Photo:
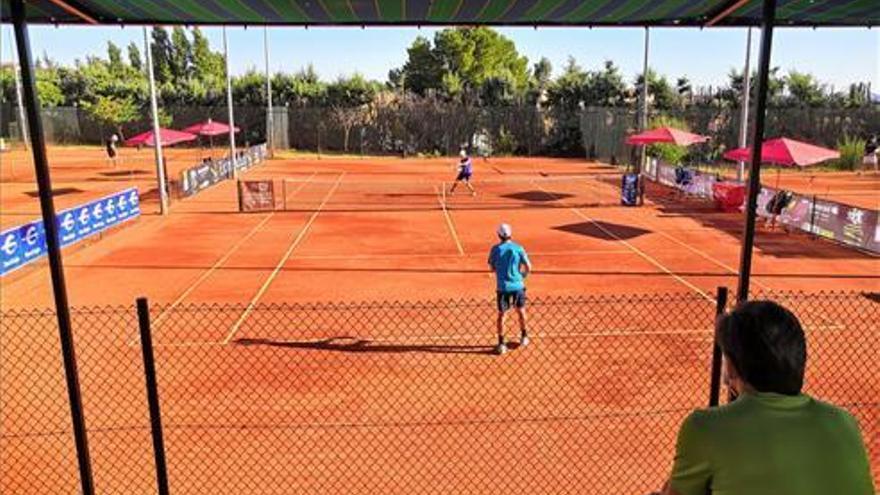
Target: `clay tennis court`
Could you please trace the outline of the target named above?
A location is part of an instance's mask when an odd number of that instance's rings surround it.
[[[176,492],[272,492],[277,486],[312,492],[411,492],[427,486],[446,486],[459,493],[508,493],[583,485],[598,493],[644,493],[658,486],[669,468],[677,423],[693,408],[706,406],[716,286],[736,286],[741,215],[716,212],[711,204],[671,198],[667,190],[650,185],[645,208],[618,207],[619,171],[606,165],[573,159],[494,159],[476,163],[475,196],[448,193],[454,159],[277,158],[246,172],[242,178],[274,180],[276,211],[239,214],[235,183],[229,180],[188,199],[174,202],[168,217],[157,216],[150,151],[130,152],[123,168],[142,172],[136,179],[108,177],[99,150],[52,150],[54,187],[77,187],[86,196],[135,184],[145,197],[141,219],[67,253],[64,260],[81,365],[82,385],[99,491],[149,491],[154,484],[134,300],[141,295],[150,298],[172,486]],[[877,257],[806,236],[778,231],[758,233],[752,285],[756,294],[772,293],[800,310],[813,345],[810,391],[850,406],[862,422],[876,474],[880,468],[877,407],[863,400],[880,394],[880,378],[872,361],[880,350],[878,333],[865,331],[877,317],[877,302],[859,294],[878,290]],[[1,485],[14,491],[57,492],[75,490],[74,461],[57,340],[51,316],[29,310],[52,307],[47,267],[39,264],[4,279],[0,303],[13,316],[4,325],[3,365],[4,387],[30,397],[4,407],[4,464],[40,467],[3,472]],[[536,343],[502,358],[491,356],[494,283],[485,266],[496,224],[508,221],[536,267],[529,283]],[[8,184],[4,157],[3,205],[22,217],[36,211],[36,200],[22,197],[25,184]],[[168,164],[171,172],[201,152],[183,149]],[[850,290],[845,296],[804,296],[804,292]],[[41,432],[24,420],[39,409]],[[57,473],[34,480],[29,472]]]
[[[455,175],[450,160],[333,158],[274,160],[247,173],[246,178],[275,180],[279,211],[239,215],[235,184],[228,181],[187,200],[175,201],[167,219],[156,215],[156,192],[151,150],[124,150],[119,171],[109,167],[100,149],[52,149],[54,188],[83,191],[55,196],[59,208],[135,184],[144,198],[143,218],[85,249],[75,248],[65,259],[73,305],[126,304],[143,295],[158,303],[352,301],[487,295],[493,289],[484,265],[497,222],[511,222],[517,238],[533,256],[537,271],[530,288],[536,294],[688,292],[711,296],[717,285],[734,286],[739,253],[740,215],[716,212],[712,204],[675,201],[661,188],[648,187],[648,208],[630,209],[617,206],[619,172],[614,168],[581,160],[500,158],[477,164],[477,196],[441,194]],[[806,236],[778,231],[758,234],[753,281],[756,289],[876,289],[876,257]],[[38,271],[27,269],[4,282],[3,308],[48,306],[48,279]],[[3,222],[17,223],[38,217],[39,209],[32,182],[4,180],[2,187]],[[205,153],[198,149],[182,149],[169,152],[169,176],[173,179]],[[12,165],[23,176],[29,162],[11,154],[4,157],[4,179]],[[110,280],[118,282],[111,293],[95,289]],[[853,180],[880,182],[875,176],[854,176]],[[109,175],[133,170],[135,178]],[[162,280],[159,286],[144,285],[145,280]]]

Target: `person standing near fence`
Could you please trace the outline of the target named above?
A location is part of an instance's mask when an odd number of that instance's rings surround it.
[[[880,148],[880,143],[879,145],[877,135],[873,135],[865,142],[865,153],[863,163],[874,170],[874,172],[878,172],[878,148]]]
[[[114,133],[107,139],[106,144],[106,152],[109,160],[114,169],[117,165],[117,148],[118,136]]]
[[[512,236],[512,229],[509,224],[503,223],[498,228],[496,232],[500,242],[491,248],[488,260],[489,267],[495,273],[496,281],[496,300],[498,313],[496,323],[498,340],[495,349],[495,354],[502,355],[508,352],[504,337],[504,327],[507,311],[514,305],[518,314],[521,335],[520,346],[524,347],[530,344],[526,326],[526,295],[525,280],[532,268],[528,255],[523,247],[511,240]]]
[[[867,452],[856,419],[847,411],[802,393],[807,355],[805,335],[799,321],[790,311],[771,301],[753,301],[738,306],[733,312],[720,318],[716,328],[716,338],[724,358],[724,380],[737,397],[732,403],[712,409],[695,411],[685,419],[679,431],[672,475],[662,495],[825,495],[829,494],[874,495]]]

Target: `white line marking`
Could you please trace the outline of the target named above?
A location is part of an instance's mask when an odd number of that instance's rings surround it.
[[[289,180],[287,179],[282,179],[282,202],[283,200],[282,210],[285,211],[287,210],[287,203],[288,197],[293,197],[301,191],[307,184],[311,182],[313,178],[318,174],[317,170],[309,176],[301,181],[299,185],[288,195],[286,189],[286,185]]]
[[[685,248],[711,262],[731,273],[731,274],[738,275],[738,270],[713,257],[707,253],[695,247],[690,244],[675,237],[665,232],[661,228],[653,231],[653,233],[658,234],[667,239]],[[768,286],[753,278],[753,282],[757,285],[766,290],[771,290]],[[635,217],[636,216],[629,213],[625,213],[630,219],[641,221]],[[645,225],[643,221],[638,223]]]
[[[243,244],[257,233],[268,221],[276,213],[272,211],[256,225],[243,237],[237,242],[219,259],[169,305],[163,309],[163,310],[154,321],[152,325],[158,325],[170,311],[172,311],[181,303],[215,271],[229,259]],[[312,179],[317,172],[313,172],[294,192],[294,194],[298,193],[301,188],[305,186],[308,181]],[[133,345],[139,341],[139,333],[128,344]]]
[[[226,345],[222,342],[218,341],[184,341],[182,342],[158,343],[154,343],[154,347],[180,348],[197,347],[213,347]]]
[[[694,291],[713,304],[715,303],[715,298],[696,286],[681,277],[658,261],[607,229],[595,220],[582,212],[577,208],[569,206],[569,210],[591,223],[604,233],[618,242],[629,248],[635,253],[679,282]],[[563,199],[545,189],[542,185],[535,183],[543,192],[566,206],[569,205]]]
[[[249,315],[256,304],[267,290],[291,255],[305,237],[309,229],[323,209],[324,207],[341,183],[343,178],[347,174],[343,172],[325,196],[316,210],[311,216],[287,250],[267,279],[260,288],[248,304],[241,316],[237,320],[222,343],[228,344],[232,338]]]
[[[440,193],[435,185],[435,190],[438,194],[438,199],[445,217],[447,225],[455,243],[460,256],[464,256],[465,254],[462,245],[458,236],[447,207],[445,185],[443,185]]]
[[[163,310],[153,322],[153,325],[158,325],[166,315],[181,303],[215,271],[231,257],[241,246],[245,242],[255,235],[260,228],[276,213],[272,211],[256,225],[242,238],[238,241],[219,259],[168,306],[163,309]],[[139,333],[128,344],[133,345],[139,341]],[[310,180],[316,173],[314,172],[306,181]],[[300,187],[305,186],[306,182],[303,182]]]
[[[324,255],[301,255],[296,259],[303,260],[333,260],[342,259],[346,260],[371,259],[397,259],[451,257],[459,257],[458,254],[407,253],[377,253],[375,254],[356,254],[348,255],[344,254]],[[590,254],[633,254],[629,249],[597,249],[595,250],[574,250],[562,251],[530,252],[529,256],[544,256],[548,257],[555,256],[568,256]]]

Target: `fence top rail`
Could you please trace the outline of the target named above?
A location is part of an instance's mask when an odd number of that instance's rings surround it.
[[[369,310],[426,310],[482,308],[494,304],[494,299],[487,298],[451,298],[432,300],[396,300],[337,302],[296,302],[264,303],[253,305],[242,303],[191,303],[172,306],[162,303],[152,305],[153,311],[183,313],[239,312],[249,308],[253,312],[302,311],[323,312]],[[701,295],[689,292],[542,296],[530,298],[529,305],[535,307],[547,307],[577,305],[601,306],[608,305],[681,303],[706,303]],[[773,299],[786,301],[827,300],[841,301],[846,300],[866,300],[880,305],[880,291],[850,290],[825,290],[815,291],[785,290],[763,290],[752,293],[751,299]],[[134,305],[95,305],[71,308],[72,315],[110,315],[134,311]],[[13,308],[0,310],[0,323],[6,318],[23,318],[46,317],[55,315],[55,309],[45,308]]]

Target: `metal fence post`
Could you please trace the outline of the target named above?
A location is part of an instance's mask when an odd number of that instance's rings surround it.
[[[11,14],[21,74],[23,95],[26,112],[26,123],[31,141],[31,149],[40,202],[40,209],[44,227],[48,260],[60,340],[66,386],[68,395],[81,491],[85,495],[94,495],[95,491],[90,455],[87,430],[83,407],[73,333],[58,229],[42,119],[33,64],[24,0],[15,0],[11,2]]]
[[[817,197],[816,194],[813,194],[811,199],[810,218],[810,234],[813,239],[817,238],[816,237],[815,226],[816,204]]]
[[[711,372],[709,407],[714,407],[719,405],[721,379],[722,357],[721,349],[717,341],[713,337],[713,348]],[[718,287],[716,295],[716,318],[722,315],[726,309],[728,297],[728,291],[727,287]]]
[[[239,178],[237,181],[238,204],[238,211],[241,212],[243,211],[243,197],[242,182]]]
[[[169,491],[166,460],[165,453],[158,392],[151,332],[151,326],[148,302],[146,298],[138,298],[136,302],[144,367],[147,394],[155,461],[158,493],[162,495],[168,495]]]

